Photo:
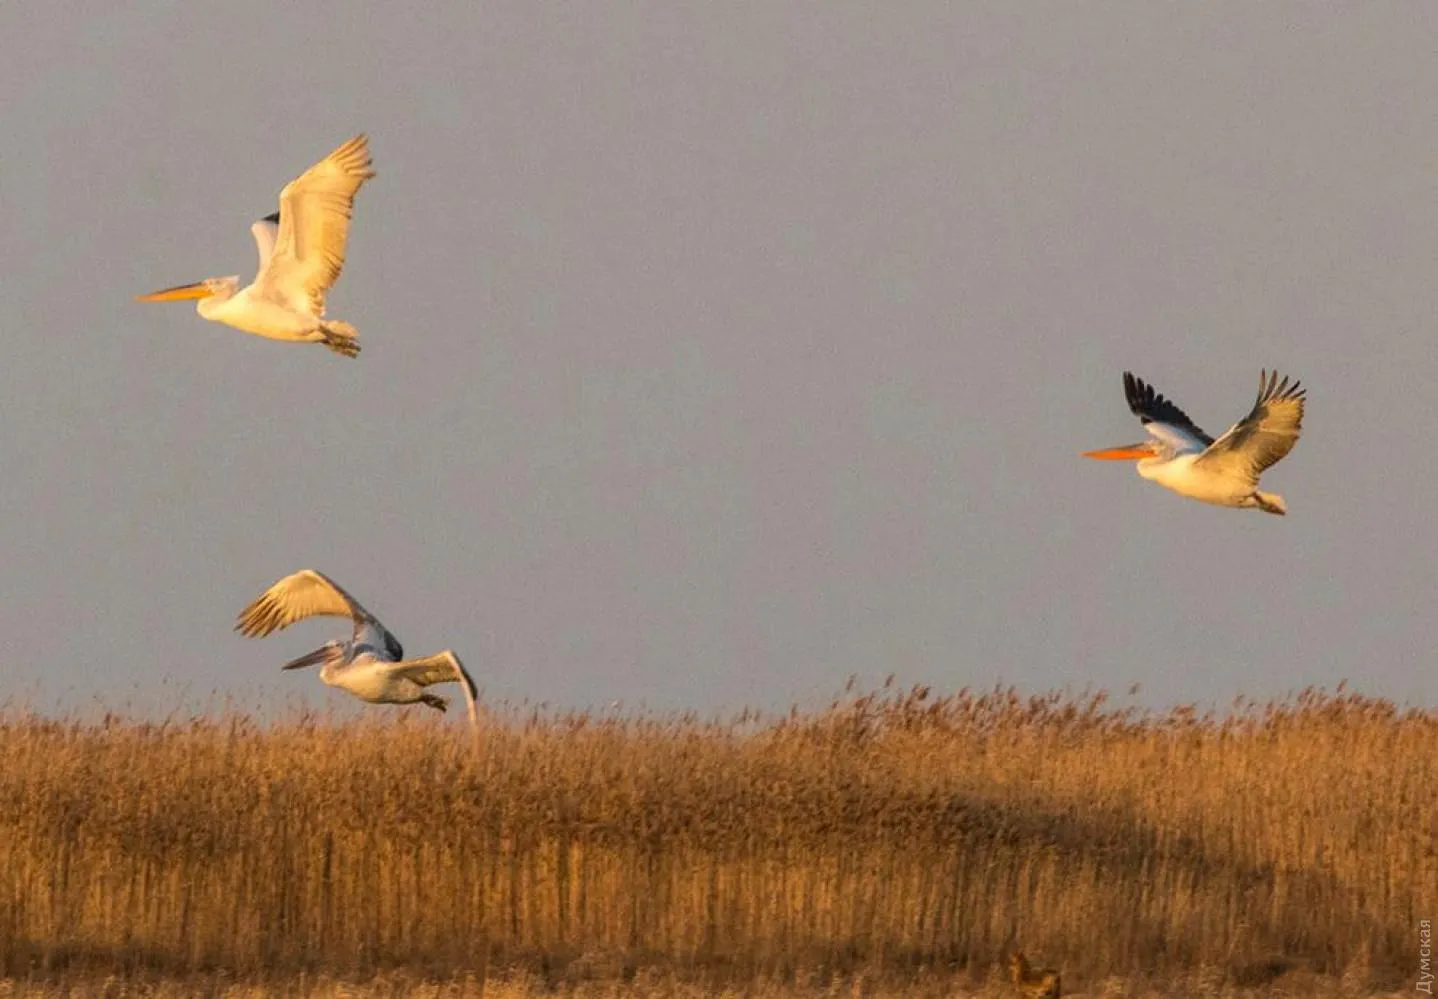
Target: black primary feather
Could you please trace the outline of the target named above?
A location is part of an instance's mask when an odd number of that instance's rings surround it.
[[[1212,443],[1214,439],[1195,424],[1180,408],[1130,372],[1124,372],[1123,378],[1126,398],[1131,412],[1138,416],[1142,424],[1146,425],[1151,422],[1162,422],[1187,431],[1207,445]]]

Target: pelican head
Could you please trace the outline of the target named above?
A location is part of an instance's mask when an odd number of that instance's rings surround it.
[[[1158,457],[1160,453],[1158,443],[1154,441],[1145,441],[1140,443],[1085,452],[1081,456],[1101,460],[1139,460]]]
[[[196,299],[202,300],[218,296],[229,298],[239,286],[238,276],[208,278],[194,283],[177,286],[138,296],[135,300],[143,302],[163,302]]]

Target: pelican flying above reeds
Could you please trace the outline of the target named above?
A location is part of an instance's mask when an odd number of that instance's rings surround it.
[[[320,665],[320,680],[372,703],[422,704],[444,712],[447,700],[425,691],[428,686],[455,681],[464,693],[471,725],[478,728],[475,684],[454,651],[448,650],[427,657],[405,660],[401,643],[378,620],[333,581],[315,570],[303,569],[278,581],[239,614],[235,629],[247,637],[263,637],[312,616],[351,617],[354,633],[348,641],[331,640],[312,652],[288,662],[282,669],[290,670]]]
[[[262,337],[289,342],[323,343],[338,354],[354,358],[360,349],[355,328],[344,321],[325,319],[325,296],[340,275],[343,266],[354,198],[363,183],[374,175],[365,135],[350,139],[281,190],[279,210],[250,226],[259,251],[259,267],[253,283],[241,289],[239,276],[218,277],[138,296],[138,301],[155,302],[196,299],[198,315]]]
[[[1194,424],[1182,410],[1128,371],[1123,376],[1128,405],[1153,439],[1141,443],[1083,453],[1085,457],[1110,460],[1137,459],[1137,473],[1184,496],[1215,505],[1238,508],[1256,508],[1275,515],[1287,514],[1286,503],[1280,495],[1258,491],[1259,475],[1290,452],[1300,435],[1306,395],[1299,382],[1261,372],[1258,395],[1251,412],[1215,441]]]

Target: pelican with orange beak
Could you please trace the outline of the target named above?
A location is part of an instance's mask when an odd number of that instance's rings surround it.
[[[352,620],[352,636],[348,641],[334,640],[282,666],[286,670],[320,666],[319,679],[371,703],[424,704],[442,712],[447,708],[447,700],[427,692],[426,688],[439,683],[457,682],[464,696],[471,726],[478,732],[477,687],[455,652],[447,649],[431,656],[406,659],[399,640],[339,585],[319,571],[303,569],[276,582],[241,612],[234,629],[247,637],[264,637],[313,616],[333,616]]]
[[[342,271],[354,198],[361,185],[374,175],[365,135],[349,140],[289,184],[280,193],[280,210],[251,226],[260,257],[256,280],[241,289],[239,276],[219,277],[139,296],[138,301],[157,302],[197,299],[198,315],[259,336],[289,342],[322,343],[338,354],[353,358],[360,350],[356,329],[344,321],[325,319],[325,296]]]
[[[1215,441],[1194,424],[1182,410],[1128,371],[1122,375],[1128,404],[1152,438],[1145,442],[1083,453],[1085,457],[1106,460],[1136,460],[1138,474],[1184,496],[1214,505],[1259,510],[1276,515],[1286,515],[1287,508],[1282,496],[1257,490],[1260,474],[1292,451],[1300,434],[1306,393],[1297,382],[1263,371],[1260,377],[1258,396],[1251,412]]]

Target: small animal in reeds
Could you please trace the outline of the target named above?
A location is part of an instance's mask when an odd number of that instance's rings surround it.
[[[352,618],[353,634],[348,642],[334,640],[284,665],[285,670],[321,665],[320,680],[372,703],[421,703],[444,712],[448,702],[424,690],[430,685],[456,681],[464,693],[471,725],[477,729],[476,686],[457,656],[449,649],[428,657],[406,660],[399,640],[351,596],[323,574],[307,568],[279,580],[240,614],[235,630],[248,637],[263,637],[316,614]]]
[[[1060,973],[1057,969],[1033,968],[1022,952],[1015,950],[1010,954],[1009,963],[1011,979],[1015,987],[1021,994],[1029,999],[1061,999],[1061,986]]]

